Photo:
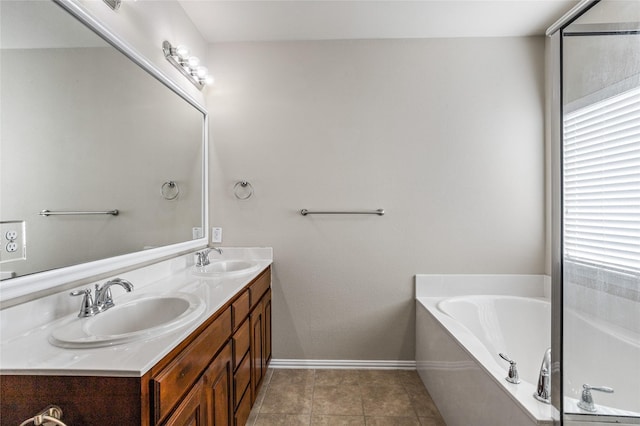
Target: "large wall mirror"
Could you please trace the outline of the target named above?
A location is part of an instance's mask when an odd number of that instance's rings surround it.
[[[77,271],[74,265],[85,265],[86,275],[101,271],[95,266],[105,265],[105,259],[121,258],[136,253],[146,253],[141,257],[130,256],[129,263],[206,244],[206,187],[206,111],[121,41],[97,28],[90,29],[91,17],[77,14],[77,4],[64,1],[3,1],[0,5],[0,215],[2,234],[0,295],[22,281],[28,282],[63,267],[59,276]]]

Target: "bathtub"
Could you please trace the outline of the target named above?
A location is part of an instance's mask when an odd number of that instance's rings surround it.
[[[432,396],[448,426],[486,425],[491,426],[551,425],[560,416],[553,406],[540,402],[533,398],[544,353],[550,345],[551,316],[549,298],[550,283],[548,277],[527,275],[416,275],[416,365],[419,374]],[[563,399],[567,412],[586,413],[575,406],[583,382],[620,388],[622,392],[631,394],[621,404],[629,410],[630,399],[638,397],[638,383],[625,377],[616,377],[583,361],[572,362],[565,370],[565,388],[572,391]],[[605,345],[615,353],[618,360],[620,356],[637,356],[638,352],[630,343],[629,336],[623,334],[622,338],[611,330],[574,312],[566,312],[565,323],[596,337],[593,347],[604,357],[610,356],[602,351]],[[620,420],[638,413],[617,409],[615,403],[599,393],[593,393],[601,415],[615,416]],[[521,384],[512,384],[505,380],[509,364],[498,356],[502,352],[517,362]],[[565,344],[582,337],[576,334],[567,338]],[[601,357],[594,361],[600,365],[607,365]],[[592,334],[599,330],[602,335]]]

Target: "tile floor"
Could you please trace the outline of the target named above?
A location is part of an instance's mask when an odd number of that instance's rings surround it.
[[[407,426],[411,425],[446,426],[440,414],[416,372],[408,370],[318,370],[269,369],[246,426],[303,425],[349,426],[353,425],[374,426]]]

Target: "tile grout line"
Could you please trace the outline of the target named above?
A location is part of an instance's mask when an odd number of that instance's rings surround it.
[[[311,425],[312,418],[313,414],[313,410],[315,397],[316,377],[316,369],[313,369],[313,381],[312,388],[311,401],[311,405],[309,417],[309,423],[307,424]]]
[[[360,398],[363,422],[366,426],[366,417],[364,399],[363,394],[362,383],[360,375],[362,373],[358,372],[357,375],[359,394],[360,392]]]
[[[258,402],[257,407],[255,407],[255,415],[250,425],[246,426],[255,426],[261,411],[263,403],[270,386],[271,381],[273,374],[273,370],[269,371],[269,368],[265,377],[266,380],[268,377],[268,380],[264,382],[261,389],[256,397],[256,401]],[[258,396],[263,396],[258,400]]]
[[[411,396],[409,391],[407,388],[408,383],[405,378],[405,380],[404,381],[401,377],[400,381],[403,389],[405,393],[409,400],[410,404],[415,416],[418,420],[419,424],[420,422],[420,418],[418,414],[418,412],[415,406],[414,401]]]

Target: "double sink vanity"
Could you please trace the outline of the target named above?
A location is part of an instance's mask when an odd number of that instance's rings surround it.
[[[123,285],[106,286],[113,294],[114,306],[94,315],[77,315],[90,303],[69,295],[70,290],[2,310],[2,342],[0,348],[0,410],[3,424],[19,424],[52,403],[63,409],[62,420],[69,425],[116,424],[121,425],[245,425],[271,356],[271,249],[254,249],[226,249],[207,265],[195,266],[193,253],[118,275],[122,281],[132,284],[133,289]],[[86,286],[75,289],[74,294],[86,296]]]

